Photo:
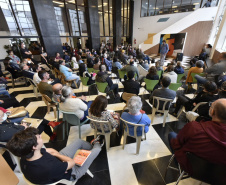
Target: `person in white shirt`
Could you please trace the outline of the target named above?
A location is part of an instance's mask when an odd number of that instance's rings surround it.
[[[174,69],[173,65],[169,65],[167,69],[167,72],[163,74],[163,77],[167,76],[171,79],[171,83],[177,83],[177,75],[174,71]]]

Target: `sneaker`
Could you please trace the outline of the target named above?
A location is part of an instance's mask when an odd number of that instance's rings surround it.
[[[47,124],[53,128],[57,126],[63,122],[63,121],[58,122],[52,121],[51,121]]]
[[[100,135],[99,135],[91,141],[90,144],[93,145],[98,142],[99,142],[100,138]]]

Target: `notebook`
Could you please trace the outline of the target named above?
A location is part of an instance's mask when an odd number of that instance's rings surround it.
[[[78,150],[77,151],[74,156],[74,159],[73,159],[76,165],[81,166],[83,165],[91,153],[91,151],[87,150],[80,149]]]

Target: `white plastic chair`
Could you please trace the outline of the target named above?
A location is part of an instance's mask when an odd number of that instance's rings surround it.
[[[200,105],[203,105],[209,102],[201,102],[197,104],[192,110],[192,112],[195,112],[198,108]],[[185,112],[185,106],[183,106],[180,111],[177,117],[178,119],[183,111]]]
[[[38,97],[38,88],[34,81],[32,79],[28,78],[27,77],[27,81],[29,81],[33,88],[34,95],[35,95],[37,99]]]
[[[110,147],[110,136],[113,131],[111,124],[109,121],[99,121],[91,118],[87,116],[88,120],[89,118],[90,120],[94,125],[95,129],[94,127],[94,138],[98,137],[97,136],[97,134],[103,135],[105,136],[106,144],[106,150],[108,151]],[[108,124],[109,130],[109,132],[105,132],[104,129],[104,124]],[[99,124],[101,129],[101,131],[97,129],[97,125],[95,124]]]
[[[146,141],[146,134],[144,132],[145,125],[143,124],[135,124],[127,121],[121,118],[120,118],[125,125],[124,134],[123,145],[123,149],[124,149],[127,137],[128,136],[135,138],[136,140],[137,145],[136,150],[136,155],[138,155],[139,154],[141,139],[145,139]],[[134,128],[134,135],[130,135],[129,133],[129,129],[128,125],[130,125],[134,127],[133,130]],[[142,127],[142,134],[141,136],[137,136],[137,129],[138,127]]]
[[[162,113],[164,114],[163,123],[163,127],[165,127],[166,117],[168,116],[169,108],[171,104],[173,101],[173,99],[160,98],[160,97],[153,96],[152,113],[152,118],[151,120],[153,124],[155,113],[158,112]],[[163,102],[163,106],[161,110],[159,109],[160,101]],[[155,109],[154,105],[155,99],[157,102],[157,106]]]

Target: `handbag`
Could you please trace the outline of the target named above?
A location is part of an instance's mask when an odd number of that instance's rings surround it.
[[[28,112],[25,108],[24,106],[19,106],[21,107],[12,108],[7,110],[11,111],[11,114],[7,117],[10,118],[17,118],[26,116],[27,112]]]

